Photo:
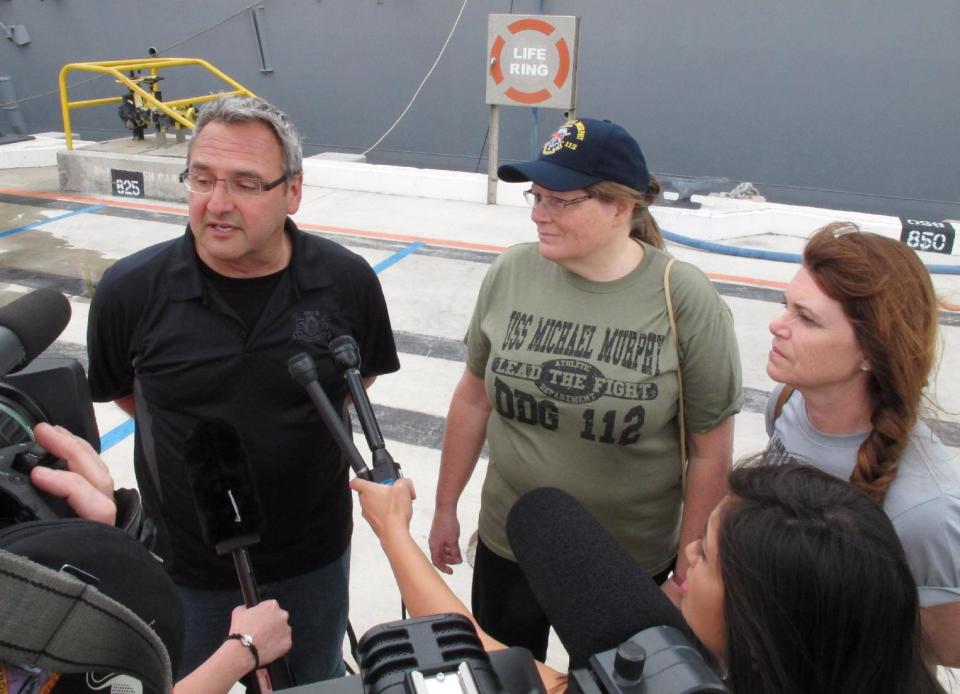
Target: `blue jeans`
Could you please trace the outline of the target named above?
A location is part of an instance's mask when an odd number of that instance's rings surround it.
[[[261,599],[274,599],[288,612],[294,646],[286,657],[298,685],[343,676],[343,643],[348,616],[350,547],[340,558],[312,572],[260,586]],[[223,642],[228,633],[232,608],[244,604],[240,590],[201,590],[177,586],[185,607],[185,637],[177,679],[184,677],[206,660]]]

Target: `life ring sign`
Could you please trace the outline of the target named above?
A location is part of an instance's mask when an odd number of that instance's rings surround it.
[[[579,17],[570,16],[489,14],[486,95],[486,103],[491,104],[566,109],[575,108],[576,63],[579,23]]]

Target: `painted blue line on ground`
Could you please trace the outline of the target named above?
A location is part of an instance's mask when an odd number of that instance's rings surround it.
[[[373,267],[374,272],[378,274],[417,250],[425,245],[423,242],[415,242],[382,261]]]
[[[126,438],[134,433],[135,428],[134,419],[129,419],[101,437],[101,452],[105,452]],[[373,267],[374,272],[378,274],[425,245],[421,242],[416,242],[390,256]],[[0,237],[13,233],[17,230],[0,234]],[[79,210],[71,214],[82,212]],[[96,206],[96,208],[86,208],[95,209],[102,206]],[[24,227],[20,230],[28,228]]]
[[[58,221],[73,216],[87,213],[106,208],[106,205],[92,205],[69,212],[47,219],[42,220],[0,233],[0,238],[9,236],[34,228],[53,222]]]
[[[135,432],[135,423],[133,419],[129,419],[105,434],[101,438],[101,452],[105,452]]]

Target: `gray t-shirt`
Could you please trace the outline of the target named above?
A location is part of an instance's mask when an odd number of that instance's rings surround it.
[[[910,440],[901,456],[896,475],[883,501],[883,508],[891,520],[903,546],[919,592],[920,606],[927,607],[960,601],[960,472],[950,453],[926,424],[920,422],[911,431]],[[857,452],[867,433],[840,436],[828,435],[814,429],[807,416],[802,393],[795,391],[783,407],[780,417],[774,421],[775,404],[782,389],[782,384],[772,392],[768,401],[766,419],[771,448],[778,453],[789,453],[837,477],[849,480],[855,466]]]

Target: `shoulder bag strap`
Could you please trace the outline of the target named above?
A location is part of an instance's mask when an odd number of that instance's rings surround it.
[[[795,387],[786,384],[777,399],[774,410],[773,422],[775,423],[780,416],[785,405],[795,391]]]
[[[679,438],[681,461],[681,472],[682,490],[684,494],[686,489],[687,463],[686,439],[684,405],[684,397],[680,345],[670,287],[670,270],[676,259],[670,258],[666,265],[664,272],[663,284],[671,332],[677,352],[678,363],[677,368],[677,377],[679,389],[678,402]]]

